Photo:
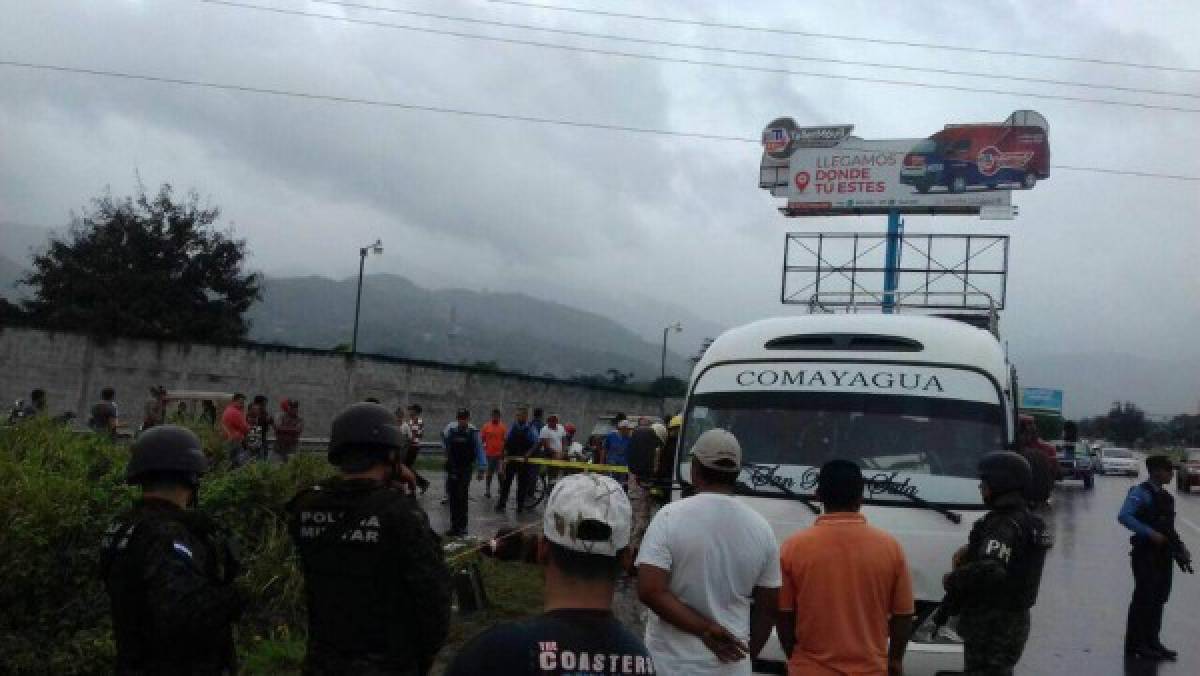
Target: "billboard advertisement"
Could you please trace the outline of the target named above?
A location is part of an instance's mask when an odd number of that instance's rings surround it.
[[[1033,111],[1016,111],[1001,123],[951,124],[925,138],[868,140],[852,135],[853,125],[799,127],[790,117],[773,120],[762,133],[763,153],[760,169],[760,187],[788,201],[782,210],[789,215],[824,215],[882,213],[895,209],[903,213],[979,213],[981,208],[1010,208],[1012,189],[1031,189],[1049,176],[1048,126],[1043,116]]]
[[[1059,389],[1025,387],[1021,389],[1020,409],[1034,409],[1054,411],[1060,413],[1063,409],[1063,390]]]

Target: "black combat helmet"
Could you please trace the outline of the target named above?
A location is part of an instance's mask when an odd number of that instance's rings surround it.
[[[997,495],[1015,491],[1026,491],[1032,481],[1032,471],[1029,463],[1023,456],[1011,451],[996,451],[984,455],[978,463],[978,473],[982,481]]]
[[[404,439],[395,417],[388,409],[379,404],[362,402],[350,405],[338,414],[333,420],[328,455],[329,461],[333,464],[338,464],[344,452],[351,448],[357,448],[386,451],[392,449],[405,449],[408,441]]]
[[[126,473],[126,482],[133,484],[140,484],[151,478],[174,475],[187,485],[196,486],[200,477],[208,469],[208,462],[203,452],[201,441],[191,430],[175,425],[159,425],[143,432],[132,445],[131,454]]]

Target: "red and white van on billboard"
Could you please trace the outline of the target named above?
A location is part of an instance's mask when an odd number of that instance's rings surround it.
[[[1050,159],[1047,121],[1036,111],[1021,110],[1013,113],[1002,123],[953,124],[916,144],[904,157],[900,171],[900,182],[912,186],[921,194],[940,188],[953,193],[961,193],[972,187],[1032,189],[1038,181],[1049,177]]]

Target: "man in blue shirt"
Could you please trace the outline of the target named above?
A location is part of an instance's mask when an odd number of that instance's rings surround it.
[[[601,464],[628,466],[629,452],[631,445],[634,426],[633,422],[627,419],[621,419],[617,424],[617,430],[610,432],[603,442],[603,456],[600,460]],[[623,484],[627,481],[627,474],[622,473],[613,477]]]
[[[501,468],[501,481],[496,511],[505,512],[512,483],[515,477],[517,483],[517,513],[523,512],[526,497],[532,485],[533,467],[524,461],[531,457],[539,441],[539,432],[528,419],[528,409],[524,407],[518,409],[515,421],[510,427],[505,439],[504,450],[505,459]]]
[[[1164,607],[1171,590],[1173,558],[1185,572],[1191,572],[1191,557],[1175,529],[1174,522],[1175,513],[1174,498],[1162,488],[1172,480],[1173,466],[1166,456],[1157,455],[1146,458],[1149,480],[1131,488],[1118,516],[1118,521],[1133,532],[1131,558],[1135,587],[1128,612],[1125,645],[1126,656],[1143,659],[1175,661],[1178,653],[1163,646],[1159,638]]]
[[[461,409],[457,412],[456,421],[447,426],[443,433],[443,444],[446,454],[446,485],[451,513],[451,526],[446,535],[450,537],[461,537],[467,534],[468,504],[468,496],[473,464],[477,468],[476,481],[482,481],[486,464],[485,454],[478,429],[469,424],[469,410]]]

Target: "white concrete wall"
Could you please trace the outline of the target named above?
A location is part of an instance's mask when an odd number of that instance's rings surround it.
[[[598,415],[615,411],[658,414],[659,400],[653,397],[528,376],[482,372],[457,366],[360,355],[357,359],[325,351],[254,345],[236,347],[120,339],[100,343],[78,334],[9,327],[0,329],[0,394],[4,412],[16,398],[27,398],[32,388],[46,389],[51,414],[73,411],[83,419],[105,385],[115,387],[123,419],[137,422],[150,385],[162,384],[169,390],[205,390],[267,395],[273,414],[284,397],[299,399],[306,422],[306,435],[325,436],[334,413],[347,404],[373,396],[390,408],[415,402],[424,406],[428,433],[451,420],[457,407],[469,407],[476,422],[483,423],[493,406],[501,408],[509,420],[516,405],[525,404],[561,414],[566,422],[575,422],[585,435]]]

